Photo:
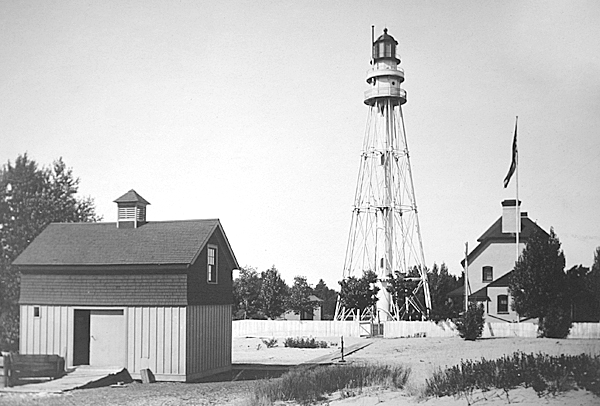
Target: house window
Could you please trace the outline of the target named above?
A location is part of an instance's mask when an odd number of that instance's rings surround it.
[[[215,284],[218,282],[217,273],[217,248],[210,246],[208,247],[207,270],[207,282],[210,283]]]
[[[498,295],[497,300],[498,300],[497,305],[497,313],[500,314],[504,313],[508,313],[508,295]]]
[[[40,308],[39,306],[35,306],[33,309],[34,315],[34,317],[39,318],[40,316]]]
[[[489,282],[493,281],[493,267],[489,266],[484,266],[482,269],[482,281],[485,282]]]

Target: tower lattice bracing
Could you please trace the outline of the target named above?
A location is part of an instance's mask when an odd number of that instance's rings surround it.
[[[431,304],[411,168],[401,105],[406,104],[406,93],[401,87],[405,73],[399,66],[400,60],[396,53],[397,42],[384,28],[384,33],[373,43],[372,68],[367,75],[367,82],[370,87],[365,93],[364,103],[369,107],[369,111],[361,157],[350,230],[343,272],[344,279],[351,277],[361,278],[364,271],[373,271],[377,274],[379,290],[376,309],[367,309],[360,314],[354,309],[345,308],[338,300],[335,319],[394,320],[405,318],[409,315],[419,314],[421,318],[427,318]],[[394,303],[393,297],[386,288],[392,276],[409,282],[410,290],[407,295],[402,295],[402,303]]]

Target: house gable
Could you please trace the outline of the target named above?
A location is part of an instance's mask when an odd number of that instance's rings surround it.
[[[239,268],[237,261],[230,247],[222,228],[219,224],[207,239],[202,248],[199,252],[193,264],[189,267],[187,288],[188,302],[191,305],[218,304],[233,304],[233,280],[232,273],[233,269]],[[208,280],[208,247],[214,247],[217,251],[216,265],[217,269],[216,283],[210,283]]]
[[[479,255],[487,249],[491,244],[498,243],[515,243],[516,238],[514,233],[502,233],[502,217],[499,217],[478,239],[479,244],[468,254],[467,259],[470,264],[474,262]],[[534,222],[527,217],[526,213],[522,213],[522,230],[519,236],[520,242],[525,243],[533,233],[534,230],[536,229],[547,235],[545,231]],[[460,262],[464,268],[464,259]]]

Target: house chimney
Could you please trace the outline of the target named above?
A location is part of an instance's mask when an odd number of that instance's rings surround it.
[[[118,206],[118,211],[117,228],[136,228],[146,223],[146,206],[151,204],[138,194],[132,189],[125,194],[114,201]]]
[[[516,233],[517,229],[517,213],[521,203],[519,200],[518,204],[516,200],[512,199],[513,200],[504,200],[502,203],[503,208],[502,217],[502,233]],[[519,233],[521,230],[521,220],[519,217]]]

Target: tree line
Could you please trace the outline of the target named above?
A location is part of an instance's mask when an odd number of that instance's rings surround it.
[[[429,286],[432,305],[429,318],[434,321],[446,320],[458,317],[463,307],[460,301],[453,301],[447,296],[450,292],[464,285],[464,276],[457,276],[450,274],[447,265],[443,262],[440,267],[435,262],[433,267],[425,270]],[[378,277],[374,271],[364,271],[361,276],[352,276],[340,281],[340,304],[348,309],[358,309],[362,313],[368,308],[376,306],[380,289],[376,284]],[[418,267],[412,267],[406,275],[398,273],[391,276],[386,282],[386,288],[390,294],[392,300],[400,308],[413,293],[418,286],[421,273]],[[422,314],[413,307],[407,307],[403,317],[407,320],[422,320]],[[422,288],[413,299],[424,308],[425,299]]]
[[[333,319],[337,297],[337,292],[329,288],[321,278],[316,286],[312,287],[304,276],[295,276],[292,286],[288,286],[275,266],[273,266],[267,270],[259,273],[254,267],[244,267],[239,270],[239,276],[233,280],[233,292],[234,298],[233,313],[234,319],[275,319],[287,312],[293,312],[300,315],[304,313],[312,313],[317,307],[321,306],[321,317],[324,321]],[[313,300],[312,296],[317,297],[320,301]]]
[[[246,267],[240,270],[239,275],[234,281],[234,319],[277,319],[287,312],[293,312],[298,314],[309,313],[317,306],[322,305],[322,320],[330,320],[334,318],[336,303],[339,297],[341,306],[362,311],[376,305],[379,288],[376,283],[378,278],[374,272],[366,271],[359,277],[353,276],[338,282],[340,286],[339,291],[329,288],[321,278],[313,289],[304,276],[295,276],[292,286],[288,286],[275,266],[260,273],[254,268]],[[448,293],[463,285],[463,278],[451,275],[444,263],[440,266],[434,264],[431,270],[427,270],[432,302],[431,319],[436,321],[457,318],[462,308],[461,302],[454,302],[448,298]],[[409,278],[397,275],[389,281],[390,291],[396,303],[402,303],[413,291],[418,283],[413,278],[420,275],[418,268],[414,268],[409,273]],[[406,319],[421,320],[421,315],[410,311]],[[311,301],[311,295],[319,298],[322,302]],[[423,293],[417,300],[424,302]]]

